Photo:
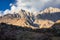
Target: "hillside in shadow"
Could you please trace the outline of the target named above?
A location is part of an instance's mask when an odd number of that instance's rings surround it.
[[[54,23],[56,24],[52,25],[52,28],[56,31],[55,36],[60,36],[60,23]]]
[[[60,12],[55,12],[57,13],[48,13],[38,14],[37,17],[39,19],[46,19],[54,21],[56,21],[60,19]]]
[[[56,29],[54,29],[56,28],[52,26],[52,28],[48,29],[34,29],[36,30],[29,28],[24,28],[20,26],[10,25],[5,23],[1,23],[0,26],[0,40],[52,40],[51,37],[55,36],[59,36],[59,35]],[[60,31],[59,30],[59,32],[60,32]]]

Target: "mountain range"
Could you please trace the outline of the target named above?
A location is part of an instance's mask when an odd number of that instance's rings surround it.
[[[2,16],[0,16],[0,23],[5,23],[19,26],[30,28],[35,29],[48,28],[52,27],[52,25],[54,25],[59,19],[60,21],[60,9],[58,8],[48,7],[50,8],[47,8],[39,12],[36,12],[35,14],[31,12],[24,10],[21,9],[18,13],[15,13],[15,12],[12,14],[9,13]]]

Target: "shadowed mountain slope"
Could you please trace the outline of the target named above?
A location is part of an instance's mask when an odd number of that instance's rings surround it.
[[[52,29],[38,29],[34,30],[30,28],[26,28],[13,25],[5,24],[6,23],[1,23],[0,26],[0,40],[6,40],[10,39],[11,40],[51,40],[50,36],[51,37],[52,37],[54,32],[53,31]],[[52,30],[52,31],[51,32],[51,30]]]
[[[37,16],[38,19],[43,19],[43,20],[47,19],[48,20],[54,21],[57,22],[55,21],[60,20],[60,12],[55,12],[57,13],[51,13],[39,14]]]
[[[50,38],[52,35],[51,33],[50,36],[47,35],[43,33],[39,33],[40,30],[37,30],[37,31],[30,28],[26,28],[13,25],[9,25],[4,23],[1,23],[0,26],[0,40],[42,40],[47,39],[48,40],[49,39],[50,40]],[[42,32],[43,32],[43,31],[42,30]],[[42,36],[43,36],[43,37],[42,38]]]
[[[25,28],[27,27],[23,28],[25,27],[14,26],[16,25],[11,25],[4,23],[0,23],[0,40],[52,40],[52,37],[57,36],[59,36],[58,30],[54,29],[55,28],[45,29],[38,29],[34,30],[30,28]],[[60,31],[59,30],[59,32],[60,32]]]

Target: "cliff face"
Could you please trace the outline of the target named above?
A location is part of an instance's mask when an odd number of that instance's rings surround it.
[[[33,13],[27,12],[29,11],[21,10],[17,13],[10,14],[6,14],[6,15],[0,17],[0,23],[3,23],[1,22],[6,23],[19,26],[33,28],[31,29],[39,28],[37,27],[38,26],[34,27],[35,24],[33,24],[34,20],[35,20],[34,17]]]
[[[5,15],[0,17],[0,23],[4,22],[3,23],[13,24],[11,25],[16,25],[24,27],[26,27],[34,29],[46,28],[50,28],[56,21],[60,19],[60,9],[56,8],[55,8],[49,7],[51,8],[46,8],[46,9],[40,12],[37,12],[36,15],[30,12],[24,10],[20,10],[18,13],[8,14]]]

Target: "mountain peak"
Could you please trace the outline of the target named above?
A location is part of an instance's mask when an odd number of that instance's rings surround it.
[[[60,9],[58,8],[50,7],[48,8],[44,9],[46,10],[41,11],[41,13],[53,13],[60,12]]]

